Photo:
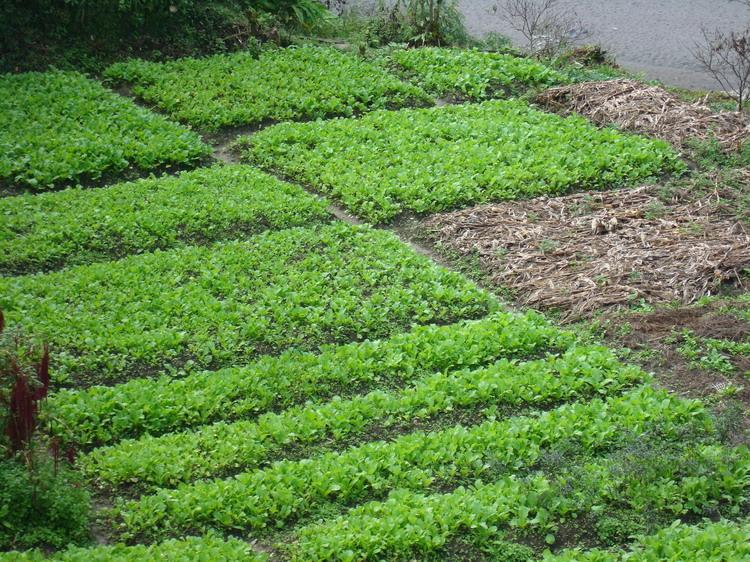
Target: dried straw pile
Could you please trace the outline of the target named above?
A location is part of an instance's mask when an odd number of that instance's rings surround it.
[[[750,124],[740,113],[725,111],[716,113],[703,103],[687,103],[661,88],[626,79],[608,81],[588,82],[549,89],[537,95],[535,101],[549,110],[564,114],[575,112],[587,117],[599,125],[615,124],[624,130],[648,134],[665,140],[677,147],[683,147],[687,139],[707,140],[715,137],[725,150],[737,150],[750,135]]]
[[[577,319],[603,307],[628,304],[641,299],[655,304],[678,300],[688,303],[710,293],[725,280],[739,277],[739,273],[750,265],[750,232],[740,224],[717,216],[707,201],[665,206],[653,194],[653,187],[646,186],[637,189],[588,193],[483,206],[435,216],[425,222],[437,242],[461,254],[478,256],[482,267],[496,285],[512,289],[524,305],[561,310],[567,320]]]

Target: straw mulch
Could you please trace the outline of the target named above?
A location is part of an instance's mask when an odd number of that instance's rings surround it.
[[[633,80],[619,79],[610,81],[588,82],[549,89],[537,95],[535,101],[549,110],[565,114],[573,112],[581,114],[599,125],[615,124],[624,130],[648,134],[666,140],[678,148],[683,147],[688,139],[707,140],[715,138],[725,150],[738,150],[750,134],[750,122],[739,113],[727,111],[715,112],[702,102],[688,103],[659,87],[651,86]]]
[[[574,320],[603,308],[640,302],[663,303],[679,300],[686,304],[715,291],[722,282],[732,279],[740,280],[739,274],[750,265],[750,232],[742,224],[717,216],[708,200],[684,204],[664,206],[653,193],[654,187],[646,186],[637,189],[587,193],[482,206],[435,216],[426,221],[426,226],[440,245],[466,256],[478,256],[482,268],[494,284],[512,289],[521,303],[536,308],[561,310],[566,320]]]

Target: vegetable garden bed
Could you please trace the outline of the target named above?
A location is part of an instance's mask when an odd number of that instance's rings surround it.
[[[69,72],[47,72],[0,76],[0,190],[9,191],[23,188],[41,191],[81,182],[101,181],[103,177],[123,175],[127,172],[142,172],[170,166],[192,166],[211,154],[211,148],[203,143],[198,135],[111,92],[80,74]]]
[[[371,113],[362,118],[299,124],[281,124],[240,140],[237,147],[245,149],[245,159],[281,172],[320,191],[334,195],[352,212],[371,222],[385,222],[408,210],[419,213],[433,212],[480,202],[559,193],[581,188],[606,188],[636,182],[665,173],[684,170],[684,165],[665,142],[623,134],[611,129],[598,129],[581,117],[565,118],[537,111],[518,99],[427,109]]]
[[[554,70],[533,59],[502,54],[462,49],[438,48],[434,47],[393,51],[389,60],[411,80],[431,94],[456,100],[471,100],[476,101],[494,97],[502,97],[521,94],[529,88],[548,87],[566,82],[565,78]]]
[[[231,239],[262,232],[329,221],[327,204],[293,186],[246,166],[218,166],[184,173],[179,176],[140,180],[95,190],[75,190],[35,195],[24,195],[0,199],[0,216],[5,217],[0,229],[0,275],[17,275],[120,258],[129,255],[194,243]]]
[[[152,103],[175,118],[212,132],[226,126],[259,125],[272,121],[315,119],[340,115],[349,116],[374,109],[393,108],[415,105],[432,105],[433,101],[422,89],[403,82],[379,67],[336,49],[303,46],[291,48],[263,50],[257,58],[250,53],[219,55],[203,59],[183,59],[166,63],[157,63],[135,60],[111,66],[105,73],[106,77],[134,84],[133,92],[147,102]]]
[[[296,228],[259,235],[246,242],[234,242],[133,256],[117,262],[76,267],[51,274],[0,279],[0,306],[11,325],[20,324],[47,338],[56,356],[51,375],[58,384],[112,382],[164,372],[178,372],[245,364],[248,359],[263,353],[278,353],[291,346],[312,350],[325,343],[340,343],[402,331],[414,324],[451,322],[461,318],[480,316],[496,306],[494,299],[461,276],[438,267],[412,251],[390,233],[339,223],[317,228]]]

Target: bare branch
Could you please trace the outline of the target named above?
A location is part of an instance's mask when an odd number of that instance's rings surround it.
[[[589,33],[584,29],[580,20],[574,12],[559,9],[559,0],[505,0],[504,4],[495,6],[493,10],[500,13],[501,17],[509,24],[511,28],[520,33],[526,40],[525,48],[528,53],[540,56],[555,56],[559,54],[565,49],[586,38]]]
[[[738,110],[741,111],[750,91],[750,26],[741,32],[730,32],[702,30],[702,40],[697,42],[692,50],[692,55],[705,71],[710,74],[725,92],[738,102]]]

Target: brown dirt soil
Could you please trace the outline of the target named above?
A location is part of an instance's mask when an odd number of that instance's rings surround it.
[[[681,342],[673,337],[674,333],[689,330],[699,337],[719,339],[739,342],[750,341],[750,323],[726,311],[727,301],[717,300],[703,306],[662,309],[646,313],[629,313],[610,318],[602,323],[610,344],[625,347],[635,352],[647,352],[639,362],[646,369],[655,373],[657,382],[673,391],[688,397],[705,399],[731,385],[742,389],[727,399],[739,403],[744,412],[743,428],[750,431],[750,379],[744,374],[750,371],[750,356],[732,356],[731,361],[735,367],[735,372],[727,375],[693,365],[677,351]],[[750,309],[750,304],[744,305],[731,300],[731,305],[736,309]],[[717,410],[721,411],[726,401],[720,399]],[[738,433],[737,440],[745,440]],[[656,353],[648,353],[650,349]]]
[[[553,88],[538,94],[534,101],[553,111],[564,114],[577,113],[585,116],[599,125],[616,125],[625,130],[653,135],[669,142],[677,147],[683,147],[688,140],[692,139],[705,141],[715,137],[725,150],[737,150],[750,135],[750,124],[745,116],[740,113],[727,111],[714,112],[703,102],[688,103],[658,86],[650,86],[634,80],[620,79],[610,81],[590,82]]]
[[[564,321],[576,320],[608,307],[624,307],[643,301],[654,304],[678,301],[688,305],[704,295],[716,294],[725,282],[740,282],[742,271],[750,266],[750,231],[741,222],[720,216],[715,205],[708,199],[665,205],[658,197],[654,185],[635,189],[581,193],[567,196],[487,205],[434,216],[422,223],[432,239],[441,247],[465,257],[477,257],[481,269],[495,286],[513,291],[520,304],[536,308],[560,311]]]

